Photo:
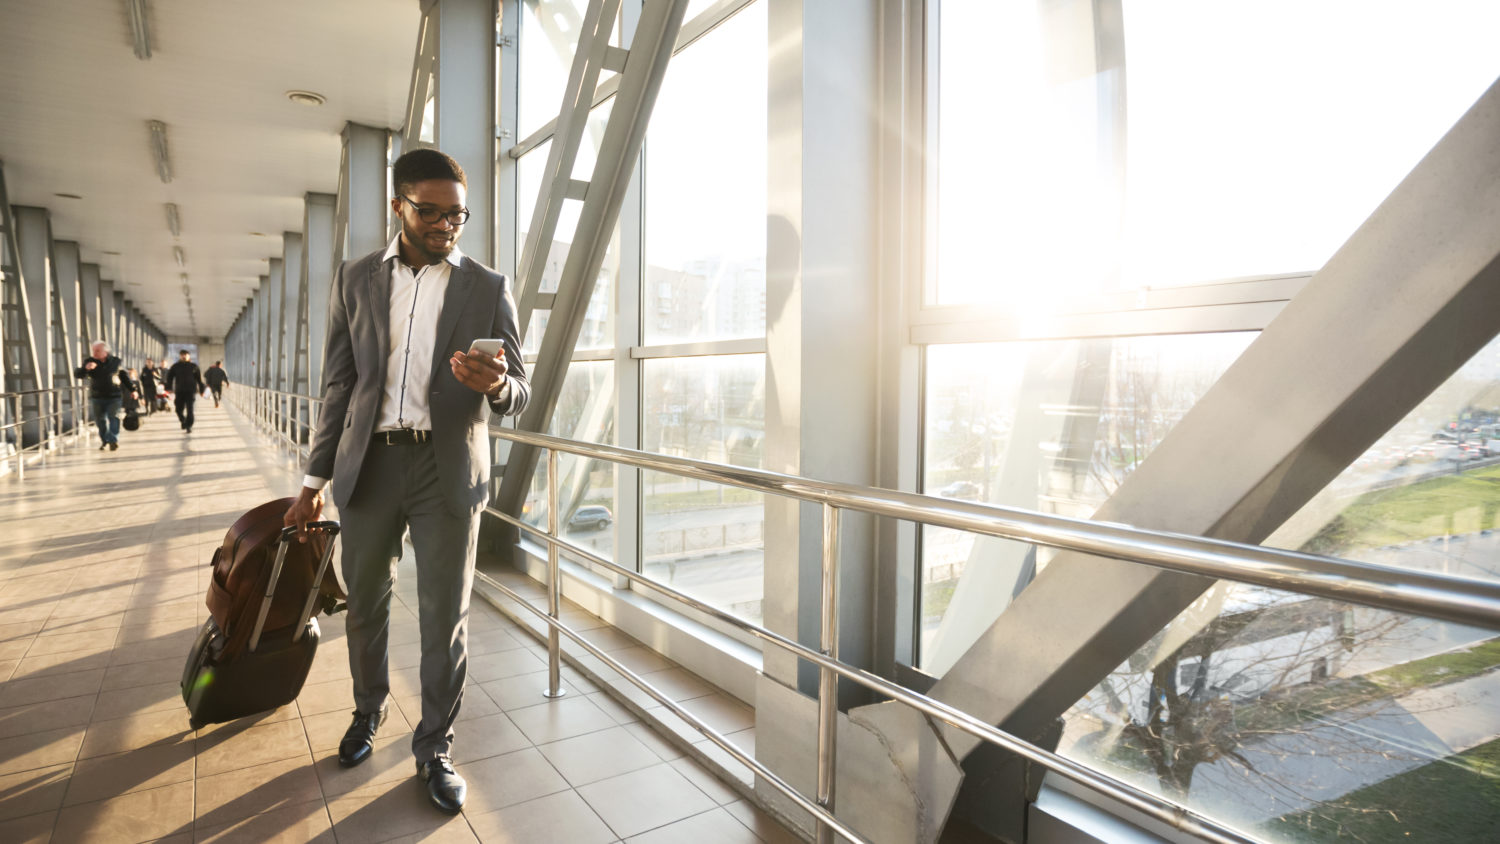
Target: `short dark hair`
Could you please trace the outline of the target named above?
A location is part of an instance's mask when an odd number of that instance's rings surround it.
[[[404,195],[415,183],[431,179],[454,180],[467,189],[466,177],[462,167],[450,156],[436,149],[422,148],[405,153],[397,159],[392,168],[392,179],[395,192]]]

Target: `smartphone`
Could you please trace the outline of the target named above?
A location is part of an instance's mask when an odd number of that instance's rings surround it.
[[[503,350],[503,341],[500,339],[477,339],[472,342],[469,350],[483,352],[497,357],[501,355]]]

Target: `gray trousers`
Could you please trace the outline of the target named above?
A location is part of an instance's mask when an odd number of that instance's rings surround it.
[[[342,571],[349,597],[346,627],[355,704],[361,712],[377,712],[390,694],[388,654],[391,603],[403,532],[409,526],[415,552],[421,649],[421,720],[413,732],[412,749],[419,764],[450,751],[454,735],[453,725],[461,705],[467,672],[468,615],[480,516],[478,512],[454,515],[439,491],[434,449],[430,442],[416,445],[371,445],[365,457],[358,484],[347,507],[341,508]]]

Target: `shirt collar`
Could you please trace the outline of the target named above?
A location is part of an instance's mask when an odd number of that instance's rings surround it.
[[[391,241],[381,258],[382,263],[389,261],[394,258],[399,256],[399,252],[400,232]],[[445,259],[445,261],[454,267],[459,267],[464,256],[456,244]]]

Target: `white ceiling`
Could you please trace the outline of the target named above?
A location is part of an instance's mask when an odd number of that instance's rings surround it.
[[[346,121],[397,129],[403,119],[420,16],[419,0],[148,0],[153,56],[137,60],[124,0],[0,0],[0,156],[12,204],[49,208],[54,238],[79,242],[83,261],[100,264],[102,274],[166,334],[222,338],[274,256],[282,255],[282,231],[301,231],[304,193],[337,191],[341,131]],[[173,180],[164,185],[154,169],[148,120],[166,123]],[[285,96],[292,89],[312,90],[327,98],[319,108],[296,104]],[[165,202],[179,205],[182,237],[174,239],[167,226]],[[181,289],[180,272],[188,273],[195,320],[190,324]],[[185,251],[185,270],[174,261],[173,245]],[[56,193],[79,193],[81,200],[59,198]]]

